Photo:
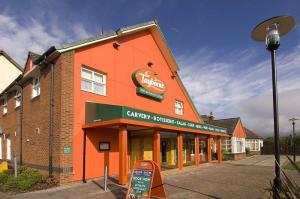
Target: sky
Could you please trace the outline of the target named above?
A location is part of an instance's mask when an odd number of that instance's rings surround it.
[[[116,1],[92,0],[81,1],[77,0],[28,0],[24,1],[14,0],[0,0],[0,49],[4,50],[20,64],[24,65],[28,51],[42,53],[51,46],[79,40],[105,32],[110,32],[120,28],[155,19],[157,20],[172,51],[180,67],[179,73],[193,100],[200,114],[208,114],[212,112],[217,119],[241,117],[244,126],[263,136],[273,136],[273,130],[272,87],[270,53],[266,51],[264,42],[256,42],[251,39],[251,31],[260,22],[274,16],[283,15],[292,15],[297,23],[300,24],[300,0],[294,0],[229,0],[225,1],[211,0],[120,0]],[[281,38],[281,45],[277,52],[279,107],[280,135],[290,135],[292,128],[291,122],[287,120],[292,117],[300,117],[300,26],[296,25],[294,29],[287,35]],[[300,122],[295,129],[300,132]]]

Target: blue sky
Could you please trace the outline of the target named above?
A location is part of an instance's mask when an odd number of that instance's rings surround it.
[[[98,34],[103,25],[104,32],[109,32],[118,28],[151,20],[156,18],[181,68],[180,74],[198,109],[201,114],[207,114],[212,110],[217,118],[235,117],[240,116],[245,126],[263,135],[272,135],[273,124],[272,117],[271,79],[270,56],[263,44],[251,40],[250,34],[254,26],[265,19],[279,15],[292,15],[299,24],[300,20],[300,1],[258,0],[247,1],[235,0],[222,1],[212,0],[187,0],[183,1],[175,0],[141,0],[135,1],[131,0],[107,1],[47,0],[22,1],[14,0],[0,0],[0,48],[6,51],[23,66],[26,56],[26,52],[30,50],[41,53],[50,46],[85,38]],[[290,134],[291,126],[287,119],[293,116],[300,117],[300,29],[298,24],[294,30],[282,39],[282,44],[278,51],[278,76],[281,134]]]

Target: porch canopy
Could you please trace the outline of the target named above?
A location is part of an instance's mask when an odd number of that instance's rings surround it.
[[[86,106],[85,115],[86,122],[83,126],[83,129],[92,128],[113,126],[123,124],[137,126],[143,126],[152,128],[169,130],[174,131],[190,132],[193,133],[206,134],[224,137],[228,137],[227,129],[208,124],[198,123],[193,122],[163,115],[151,112],[141,110],[127,107],[128,106],[121,106],[86,102]]]

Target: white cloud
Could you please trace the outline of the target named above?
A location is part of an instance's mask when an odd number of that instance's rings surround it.
[[[22,24],[15,18],[11,16],[4,14],[0,14],[0,49],[5,51],[14,59],[20,64],[23,65],[27,56],[28,51],[32,51],[38,53],[43,53],[45,50],[54,45],[58,45],[69,41],[81,39],[91,36],[85,29],[82,24],[78,23],[72,26],[64,26],[58,23],[48,23],[47,27],[43,20],[33,19],[29,20],[30,22],[26,24]]]
[[[254,49],[249,49],[230,55],[224,59],[220,60],[213,52],[206,49],[201,49],[192,54],[179,56],[178,61],[182,67],[180,73],[183,80],[201,114],[207,114],[212,110],[218,118],[234,117],[241,116],[244,123],[251,129],[265,135],[273,132],[272,99],[270,96],[272,92],[271,65],[269,56],[263,61],[252,65],[248,63],[257,56]],[[287,118],[291,115],[300,117],[300,60],[300,45],[288,53],[281,53],[278,58],[278,83],[281,126],[282,132],[289,132],[290,126],[287,126]],[[292,103],[294,108],[290,108]]]

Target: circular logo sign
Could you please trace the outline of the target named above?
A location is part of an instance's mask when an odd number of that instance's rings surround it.
[[[139,87],[141,87],[152,93],[158,94],[161,95],[165,93],[166,89],[165,83],[161,80],[155,72],[148,69],[139,69],[135,71],[132,76],[133,78],[134,83]]]

